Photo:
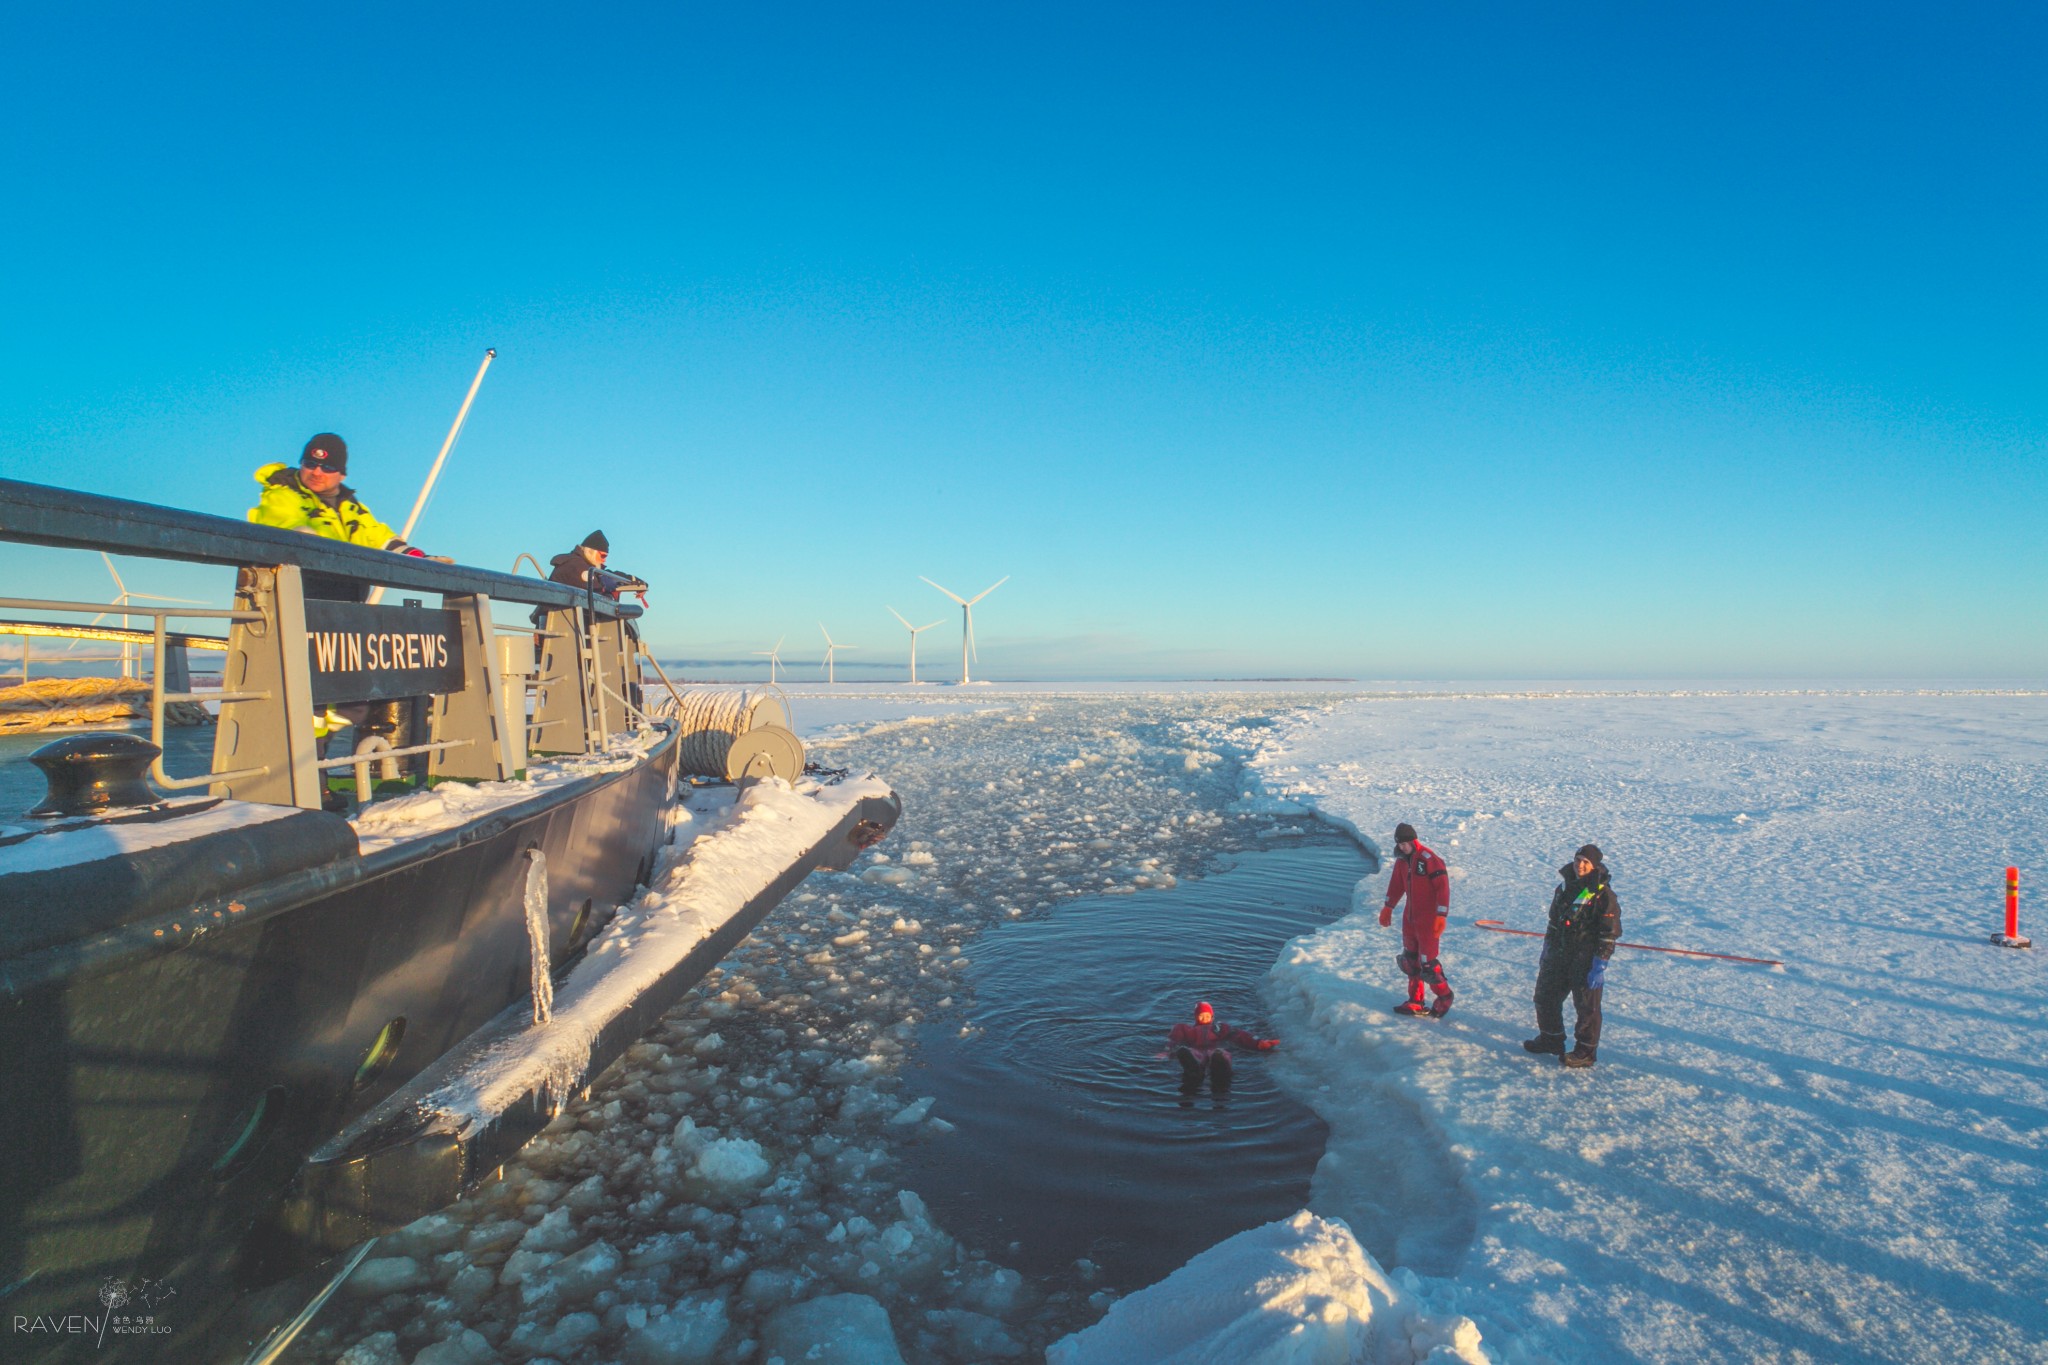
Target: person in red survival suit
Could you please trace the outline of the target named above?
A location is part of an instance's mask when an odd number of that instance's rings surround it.
[[[1171,1028],[1169,1046],[1182,1071],[1182,1089],[1190,1091],[1198,1090],[1206,1074],[1214,1090],[1228,1090],[1232,1079],[1232,1059],[1226,1043],[1258,1051],[1271,1051],[1278,1047],[1278,1039],[1262,1040],[1243,1030],[1231,1027],[1217,1020],[1212,1006],[1206,1001],[1197,1003],[1194,1024],[1180,1023]]]
[[[1442,1018],[1452,1006],[1453,994],[1438,958],[1440,938],[1446,922],[1449,895],[1447,867],[1437,854],[1419,842],[1415,828],[1405,822],[1396,825],[1395,842],[1397,856],[1378,923],[1383,927],[1391,926],[1392,907],[1406,895],[1402,924],[1403,950],[1397,960],[1408,981],[1408,997],[1394,1008],[1397,1014]],[[1424,1006],[1425,982],[1434,994],[1433,1002]]]

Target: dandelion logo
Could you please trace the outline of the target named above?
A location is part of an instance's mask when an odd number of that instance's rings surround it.
[[[100,1321],[98,1331],[98,1344],[103,1344],[106,1326],[113,1313],[125,1306],[129,1301],[129,1292],[125,1281],[110,1277],[103,1281],[98,1293],[98,1297],[106,1311]]]

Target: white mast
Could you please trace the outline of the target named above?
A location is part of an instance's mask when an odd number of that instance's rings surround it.
[[[486,372],[495,355],[495,348],[489,348],[486,352],[449,431],[400,533],[399,539],[409,543],[445,462],[455,443]],[[381,585],[372,588],[366,600],[373,604],[380,602],[386,589]]]

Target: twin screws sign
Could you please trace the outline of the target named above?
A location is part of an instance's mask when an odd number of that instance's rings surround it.
[[[305,601],[312,698],[315,705],[383,700],[462,691],[465,683],[461,614],[451,610],[374,605],[311,599]]]

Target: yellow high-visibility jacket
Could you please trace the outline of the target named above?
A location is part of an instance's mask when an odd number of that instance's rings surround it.
[[[258,505],[248,510],[247,518],[251,523],[301,531],[375,549],[403,551],[409,548],[391,527],[377,519],[346,485],[341,486],[336,504],[332,507],[301,484],[296,467],[282,463],[270,463],[259,468],[253,477],[263,488]]]

